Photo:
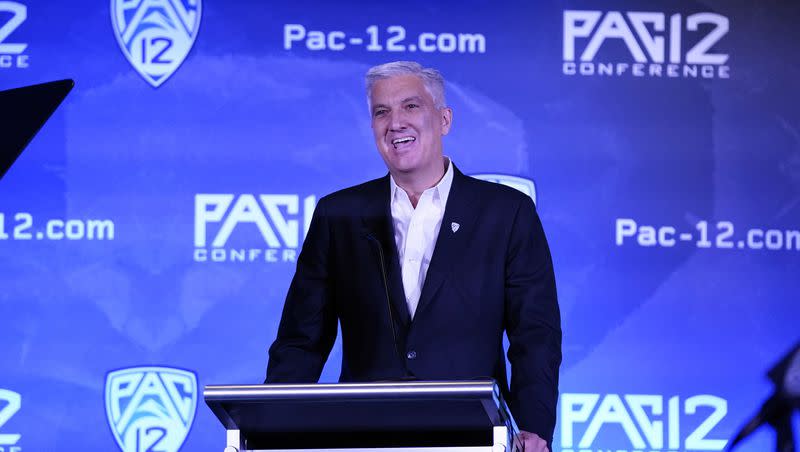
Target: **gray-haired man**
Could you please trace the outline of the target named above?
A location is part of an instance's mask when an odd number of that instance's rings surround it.
[[[317,382],[335,338],[338,320],[342,327],[343,351],[341,381],[369,381],[408,377],[426,380],[466,379],[492,375],[500,384],[521,430],[526,450],[545,451],[552,439],[558,390],[558,371],[561,360],[561,329],[553,269],[549,249],[532,200],[516,190],[463,175],[443,153],[442,137],[450,131],[454,112],[445,104],[443,79],[439,73],[413,62],[394,62],[371,68],[367,74],[367,91],[375,143],[390,173],[386,176],[326,196],[319,201],[286,300],[277,339],[270,349],[267,382]],[[510,339],[511,385],[507,387],[502,343],[503,331]]]

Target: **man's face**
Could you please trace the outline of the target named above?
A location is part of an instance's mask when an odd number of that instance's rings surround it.
[[[377,147],[390,172],[396,176],[403,174],[410,176],[418,174],[423,177],[434,174],[439,174],[443,170],[442,149],[442,136],[448,134],[453,112],[448,108],[437,109],[432,97],[419,77],[412,75],[403,75],[377,81],[372,87],[371,102],[372,127]]]

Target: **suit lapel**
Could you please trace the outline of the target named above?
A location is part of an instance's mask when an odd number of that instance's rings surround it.
[[[381,271],[380,256],[376,248],[379,244],[383,252],[384,263],[386,267],[387,288],[390,300],[396,314],[404,326],[411,323],[402,283],[402,277],[394,235],[393,223],[391,218],[390,195],[390,184],[388,175],[380,180],[379,188],[376,192],[370,195],[369,205],[365,209],[366,215],[362,217],[365,229],[369,232],[364,239],[370,241],[368,245],[375,258],[376,267]],[[371,235],[373,239],[367,236]]]
[[[453,268],[464,258],[464,254],[473,231],[473,226],[478,215],[474,207],[475,199],[470,195],[466,177],[454,166],[454,175],[441,226],[422,290],[415,317],[425,310],[432,301],[442,284],[450,274]]]

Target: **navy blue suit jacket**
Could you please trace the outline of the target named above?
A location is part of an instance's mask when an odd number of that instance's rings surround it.
[[[520,429],[536,433],[551,444],[558,392],[558,371],[561,360],[561,331],[553,269],[548,246],[531,198],[513,188],[464,176],[456,168],[442,223],[414,319],[411,321],[405,300],[390,211],[390,185],[388,176],[337,192],[319,199],[284,306],[277,337],[271,348],[266,382],[317,382],[337,334],[337,320],[341,323],[343,354],[340,381],[370,381],[415,378],[423,380],[473,379],[477,377],[493,377],[499,382]],[[505,330],[510,340],[511,386],[507,386],[502,339]],[[452,223],[460,224],[454,233]]]

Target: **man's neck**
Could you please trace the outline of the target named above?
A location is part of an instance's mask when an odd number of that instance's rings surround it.
[[[416,208],[418,202],[423,192],[428,189],[435,186],[441,181],[445,174],[449,161],[446,157],[442,157],[442,165],[437,167],[428,174],[411,173],[391,174],[396,184],[407,193],[413,207]]]

